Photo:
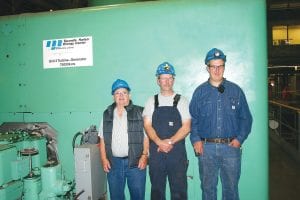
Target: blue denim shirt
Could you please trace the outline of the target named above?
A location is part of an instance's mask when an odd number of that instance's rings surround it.
[[[235,138],[242,144],[248,136],[251,130],[252,122],[252,117],[244,94],[241,88],[237,85],[225,79],[222,84],[225,89],[223,93],[218,92],[218,88],[213,86],[207,81],[197,87],[193,94],[193,96],[189,108],[192,119],[192,124],[190,138],[192,144],[202,139],[200,138]]]

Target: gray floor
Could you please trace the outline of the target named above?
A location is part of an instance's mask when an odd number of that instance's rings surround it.
[[[290,155],[283,150],[279,144],[274,141],[274,140],[270,139],[269,142],[269,200],[300,200],[300,163],[295,161]]]

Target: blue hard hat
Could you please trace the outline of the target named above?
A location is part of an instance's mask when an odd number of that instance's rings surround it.
[[[208,65],[209,61],[217,59],[222,59],[225,63],[226,61],[226,55],[224,54],[222,50],[215,48],[214,48],[209,51],[208,52],[205,59],[205,64]]]
[[[127,82],[123,80],[119,79],[117,79],[112,85],[112,92],[111,90],[112,96],[116,90],[120,88],[125,88],[129,91],[131,90]]]
[[[170,74],[174,76],[175,76],[175,70],[173,66],[169,63],[168,62],[164,62],[158,66],[156,72],[156,76],[158,76],[162,74]]]

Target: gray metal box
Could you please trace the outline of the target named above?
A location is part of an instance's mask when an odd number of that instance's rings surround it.
[[[106,185],[106,173],[104,172],[100,162],[100,152],[99,147],[95,144],[84,144],[74,149],[75,163],[75,172],[76,190],[76,194],[83,193],[78,196],[78,200],[94,200],[105,199],[106,193],[107,192]]]

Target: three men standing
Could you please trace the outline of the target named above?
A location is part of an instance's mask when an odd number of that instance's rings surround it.
[[[173,87],[175,80],[175,69],[168,61],[159,65],[156,72],[157,83],[161,91],[147,100],[142,114],[142,108],[131,104],[129,93],[130,89],[126,82],[119,80],[118,88],[113,86],[112,92],[115,102],[104,113],[103,121],[100,147],[103,166],[108,175],[110,194],[118,199],[124,199],[124,188],[126,178],[128,179],[128,184],[132,199],[144,199],[140,192],[145,190],[145,170],[147,162],[148,146],[148,138],[150,142],[149,155],[149,170],[151,185],[151,200],[166,200],[166,183],[168,178],[172,200],[188,200],[187,189],[187,171],[188,163],[185,145],[185,137],[191,132],[190,139],[199,161],[199,170],[203,200],[217,200],[217,187],[219,176],[222,184],[222,200],[239,200],[238,184],[241,172],[241,146],[251,132],[252,118],[244,92],[238,85],[225,79],[224,75],[226,56],[220,49],[214,48],[207,53],[205,60],[206,68],[209,74],[209,79],[197,87],[193,94],[190,105],[187,99],[174,92]],[[112,171],[120,166],[134,174],[134,180],[127,177],[122,177],[122,187],[114,188],[120,178],[114,178]],[[123,145],[117,145],[114,149],[115,133],[123,133]],[[117,117],[132,116],[131,106],[133,108],[136,124],[131,124],[131,118],[125,118],[119,122]],[[124,123],[123,127],[117,130],[113,122]],[[141,117],[143,117],[143,126],[149,138],[144,137]],[[140,185],[139,192],[129,184]],[[116,153],[119,148],[124,150],[122,154]],[[140,138],[135,146],[135,138]],[[129,128],[134,126],[135,132]],[[139,184],[135,184],[135,180],[139,180]],[[126,166],[121,164],[126,160]]]

